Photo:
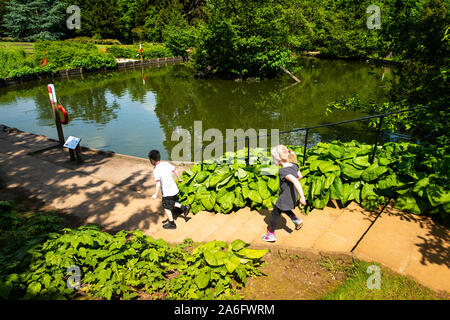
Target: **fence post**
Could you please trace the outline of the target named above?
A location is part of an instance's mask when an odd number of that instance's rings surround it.
[[[246,137],[247,152],[247,156],[246,163],[248,167],[250,164],[250,144],[249,137]]]
[[[374,161],[377,147],[380,134],[383,120],[384,116],[381,116],[379,122],[378,121],[377,132],[376,139],[372,154],[372,157],[370,163],[372,164]]]
[[[204,147],[203,142],[202,140],[201,153],[200,157],[201,165],[201,171],[203,171],[203,157]]]
[[[309,129],[306,129],[305,141],[304,146],[304,150],[303,157],[302,166],[304,166],[305,165],[306,157],[307,142],[308,140]]]

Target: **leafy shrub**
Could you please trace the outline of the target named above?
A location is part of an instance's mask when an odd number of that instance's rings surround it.
[[[121,45],[121,43],[119,40],[115,39],[95,39],[85,36],[80,36],[82,37],[77,37],[69,39],[68,39],[65,41],[84,43],[89,43],[105,45]]]
[[[248,244],[239,239],[228,245],[224,242],[213,241],[191,250],[192,240],[186,240],[180,245],[172,247],[162,239],[156,240],[143,234],[139,231],[129,232],[121,231],[114,235],[103,232],[95,225],[87,225],[77,229],[61,228],[57,217],[51,215],[36,214],[27,219],[17,214],[13,203],[2,201],[0,205],[0,254],[0,297],[4,299],[61,299],[72,298],[81,293],[86,293],[93,298],[114,299],[132,299],[142,292],[163,294],[167,299],[234,299],[239,298],[235,288],[245,285],[247,277],[257,276],[263,273],[257,269],[267,250],[255,250],[247,248]],[[68,269],[71,265],[79,267],[81,272],[81,282],[79,291],[68,289],[66,282],[70,276]]]
[[[118,58],[136,59],[136,55],[140,52],[139,51],[138,49],[137,51],[133,48],[115,45],[107,49],[107,52],[113,56],[113,57]]]
[[[444,148],[432,148],[410,143],[387,143],[378,149],[374,163],[369,162],[373,149],[371,145],[361,144],[355,141],[344,143],[336,141],[328,144],[320,143],[307,151],[306,166],[300,169],[304,178],[300,181],[308,204],[304,209],[307,214],[313,208],[322,209],[333,199],[338,201],[344,206],[353,200],[368,210],[374,210],[392,198],[396,199],[395,207],[408,213],[439,215],[444,224],[450,223],[450,157]],[[278,167],[270,164],[271,160],[263,149],[253,149],[250,156],[259,159],[255,165],[248,166],[244,163],[232,163],[235,158],[244,159],[247,150],[240,150],[235,153],[228,153],[222,158],[205,162],[203,171],[198,163],[182,174],[183,182],[179,184],[181,203],[191,205],[193,214],[203,210],[227,213],[234,209],[249,206],[258,210],[265,208],[272,208],[279,195]],[[297,154],[300,164],[303,159],[303,147],[288,146]]]
[[[38,74],[48,74],[52,72],[53,66],[51,65],[45,65],[47,66],[39,67],[41,66],[33,67],[25,66],[18,69],[13,70],[9,72],[8,77],[13,79],[16,78],[21,78]]]
[[[162,45],[152,44],[143,44],[143,59],[146,60],[156,58],[168,57],[173,56],[170,50],[166,47]],[[106,51],[116,58],[139,59],[139,48],[138,44],[133,46],[112,46]]]
[[[117,66],[117,62],[115,60],[113,56],[104,54],[99,52],[76,56],[73,60],[70,65],[72,68],[76,68],[81,67],[87,70],[99,70],[103,68],[113,68]]]
[[[0,78],[7,78],[12,76],[9,74],[16,72],[21,69],[26,70],[31,69],[35,66],[33,60],[29,57],[27,57],[23,48],[0,48],[0,61],[2,61],[0,68]]]
[[[94,44],[86,43],[82,43],[63,41],[45,41],[41,42],[37,42],[35,45],[35,62],[38,63],[46,58],[48,59],[48,63],[53,65],[56,68],[64,69],[65,68],[70,68],[72,62],[76,57],[83,56],[90,54],[94,54],[98,52],[97,48]]]
[[[194,37],[188,27],[179,27],[169,26],[164,30],[163,35],[164,41],[167,46],[174,55],[179,56],[185,58],[188,56],[187,49],[194,45]]]
[[[172,57],[173,55],[174,54],[170,51],[171,50],[163,45],[152,44],[154,45],[145,45],[143,46],[144,50],[143,55],[143,59],[151,59],[155,58]]]

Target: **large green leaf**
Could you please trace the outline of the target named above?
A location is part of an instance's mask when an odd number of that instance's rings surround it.
[[[246,248],[244,248],[236,252],[239,255],[249,259],[259,259],[263,257],[268,251],[267,249],[262,250],[258,250]]]
[[[358,169],[354,166],[350,164],[345,163],[341,163],[340,168],[341,166],[342,173],[346,179],[359,179],[361,176],[364,170]]]
[[[202,193],[200,199],[201,202],[207,211],[212,211],[216,202],[216,194],[213,192],[208,192],[206,193]]]
[[[329,189],[331,185],[332,185],[336,177],[337,176],[333,173],[328,173],[324,176],[326,177],[323,188],[325,190]]]
[[[258,191],[254,190],[250,190],[248,193],[248,197],[251,198],[249,199],[256,203],[262,203],[263,200],[260,195]]]
[[[225,252],[222,251],[217,249],[208,248],[203,252],[206,262],[211,266],[219,266],[224,264],[224,260],[226,256]]]
[[[334,144],[329,144],[329,152],[332,156],[334,159],[338,159],[342,158],[346,154],[346,150],[342,147]]]
[[[245,206],[246,204],[246,200],[245,200],[242,192],[242,188],[241,187],[237,187],[235,190],[235,194],[234,205],[239,208],[241,208]]]
[[[364,171],[361,175],[361,177],[364,181],[369,182],[373,181],[377,179],[381,176],[388,171],[388,168],[383,166],[383,167],[378,166],[378,162],[374,162],[374,163],[364,170]]]
[[[235,196],[234,192],[228,192],[219,198],[219,196],[216,201],[220,204],[221,208],[225,211],[223,212],[226,213],[233,209],[234,199],[235,201]]]
[[[236,268],[240,266],[241,262],[239,258],[238,257],[233,255],[229,259],[225,259],[225,264],[226,268],[229,273],[233,273],[236,269]]]
[[[322,209],[325,208],[328,203],[330,199],[330,192],[328,191],[326,192],[320,196],[316,197],[313,201],[313,206],[318,209]]]
[[[378,181],[376,185],[377,189],[384,190],[391,189],[391,188],[399,186],[399,182],[397,181],[397,177],[395,174],[391,174]]]
[[[343,204],[347,203],[347,202],[355,199],[354,194],[354,189],[355,189],[354,185],[345,183],[347,184],[343,184],[343,193],[341,199],[340,199]]]
[[[330,198],[333,199],[338,200],[342,199],[344,194],[343,191],[343,185],[341,180],[340,177],[336,177],[333,182],[333,183],[330,188]]]
[[[210,281],[211,275],[211,271],[209,267],[204,267],[198,271],[198,273],[194,279],[194,281],[197,286],[200,290],[206,288],[208,285]]]
[[[394,205],[394,207],[400,210],[416,214],[420,214],[422,212],[421,211],[415,196],[411,193],[405,193],[407,194],[400,195],[396,201]]]
[[[269,189],[272,193],[276,193],[278,191],[279,187],[279,182],[278,178],[271,178],[273,179],[269,179],[268,183],[268,187]]]
[[[264,180],[260,179],[259,179],[257,183],[258,187],[258,191],[260,195],[263,200],[267,199],[271,197],[271,193],[269,192],[267,184]]]
[[[238,251],[244,248],[249,245],[247,243],[239,239],[232,241],[231,246],[233,251]]]
[[[205,181],[209,176],[210,173],[207,171],[201,171],[196,175],[195,180],[197,183],[201,183]]]
[[[247,179],[248,178],[248,174],[247,171],[243,170],[242,168],[238,168],[235,174],[236,177],[241,181],[243,181]]]
[[[334,166],[334,162],[333,161],[321,160],[316,160],[311,162],[310,169],[312,171],[319,171],[319,170],[323,173],[330,171],[335,171],[333,170],[328,170],[328,168],[332,168]]]
[[[368,155],[366,156],[362,156],[354,157],[352,161],[354,165],[360,168],[365,168],[370,166],[369,160],[369,156]]]
[[[450,202],[450,193],[449,191],[444,189],[443,187],[436,184],[430,184],[426,189],[427,198],[432,206],[438,206],[442,204],[445,204]]]

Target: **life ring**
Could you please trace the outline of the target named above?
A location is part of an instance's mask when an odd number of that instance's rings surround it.
[[[64,119],[62,120],[61,121],[62,124],[68,124],[69,120],[68,114],[66,110],[65,110],[63,106],[59,105],[57,107],[61,112],[63,115]],[[61,117],[60,118],[61,120]]]

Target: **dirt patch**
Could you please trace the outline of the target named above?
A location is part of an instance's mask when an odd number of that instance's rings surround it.
[[[261,277],[248,279],[246,287],[240,290],[240,294],[247,300],[311,300],[318,299],[327,293],[333,290],[345,281],[348,272],[352,265],[352,257],[342,255],[336,256],[310,253],[297,250],[277,249],[271,249],[263,259],[265,263],[261,270],[267,275]]]

